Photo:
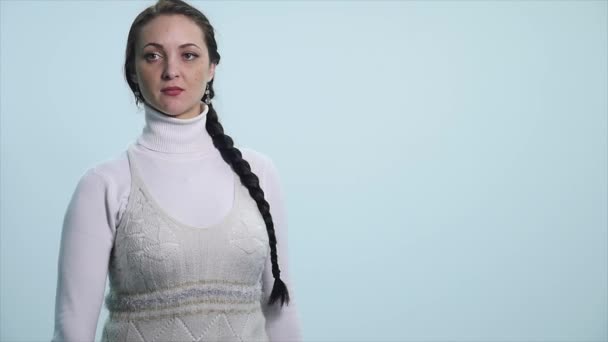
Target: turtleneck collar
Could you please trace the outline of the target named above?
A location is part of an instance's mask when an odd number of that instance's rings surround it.
[[[205,128],[206,118],[209,108],[205,103],[201,101],[202,112],[195,117],[187,119],[182,119],[171,117],[144,103],[145,115],[145,125],[140,136],[137,138],[137,143],[151,150],[164,153],[175,154],[187,154],[205,155],[216,150],[211,138]]]

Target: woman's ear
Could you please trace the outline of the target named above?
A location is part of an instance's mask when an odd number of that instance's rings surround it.
[[[210,75],[210,77],[208,81],[206,82],[210,82],[214,77],[216,64],[215,63],[211,63],[209,71]]]

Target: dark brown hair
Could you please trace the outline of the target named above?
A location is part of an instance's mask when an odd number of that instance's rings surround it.
[[[258,208],[265,223],[269,239],[272,267],[272,273],[275,280],[269,299],[268,306],[280,300],[281,307],[284,303],[289,303],[289,294],[286,286],[280,278],[280,272],[277,257],[276,240],[273,221],[270,211],[270,206],[264,197],[264,193],[260,186],[258,176],[252,172],[249,162],[242,158],[242,154],[234,145],[232,138],[224,133],[223,128],[213,106],[210,102],[206,120],[206,129],[211,137],[214,145],[219,151],[222,157],[239,177],[241,181],[257,204]],[[137,83],[132,80],[132,76],[135,75],[135,47],[141,28],[153,19],[162,15],[183,15],[189,18],[201,28],[209,55],[210,63],[219,64],[220,60],[220,55],[217,50],[217,45],[214,35],[214,29],[205,15],[195,8],[181,0],[158,0],[156,4],[147,8],[136,17],[131,26],[127,41],[124,66],[125,78],[135,97],[136,103],[145,102]],[[209,100],[214,97],[213,82],[215,77],[208,83],[209,89]],[[200,100],[205,101],[207,94]]]

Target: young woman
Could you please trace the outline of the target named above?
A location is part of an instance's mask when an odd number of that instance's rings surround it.
[[[213,28],[201,12],[180,0],[161,0],[137,16],[130,29],[126,47],[125,76],[138,104],[142,102],[145,110],[145,126],[137,140],[115,159],[100,164],[88,170],[80,179],[65,215],[59,259],[55,319],[54,341],[94,341],[101,306],[104,302],[110,313],[103,327],[102,341],[280,341],[301,340],[301,334],[291,285],[287,272],[287,221],[277,170],[270,158],[252,149],[235,147],[231,138],[224,133],[213,105],[215,69],[220,60]],[[110,293],[104,298],[106,276],[110,276]]]

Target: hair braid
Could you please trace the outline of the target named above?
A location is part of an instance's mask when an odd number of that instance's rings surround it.
[[[233,139],[229,136],[225,134],[216,112],[210,102],[206,120],[206,128],[212,139],[215,146],[219,151],[222,157],[231,167],[236,172],[244,186],[248,189],[250,195],[255,201],[265,223],[269,239],[272,268],[272,273],[275,280],[268,304],[272,305],[275,301],[280,300],[281,304],[289,303],[289,294],[286,286],[280,278],[280,272],[277,255],[276,245],[277,243],[274,229],[274,225],[270,210],[270,206],[264,196],[264,191],[261,189],[258,176],[251,171],[250,165],[246,160],[242,158],[242,153],[234,146]],[[210,97],[213,97],[212,85],[213,79],[210,83]]]

